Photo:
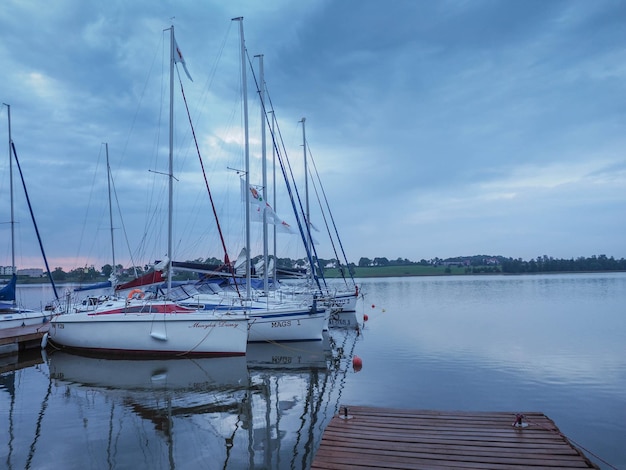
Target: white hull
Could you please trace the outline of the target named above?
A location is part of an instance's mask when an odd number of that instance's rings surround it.
[[[239,298],[227,292],[220,294],[196,294],[179,303],[186,307],[218,312],[225,311],[244,313],[248,315],[250,322],[248,342],[277,341],[317,341],[322,339],[322,333],[327,327],[329,309],[319,308],[315,313],[311,313],[312,308],[305,303],[287,302],[279,302],[273,299],[268,299],[252,301],[243,301]]]
[[[332,312],[351,312],[356,311],[356,306],[359,296],[359,291],[357,286],[354,290],[337,290],[331,285],[326,293],[321,293],[318,289],[308,285],[299,285],[285,284],[273,294],[276,298],[291,299],[302,302],[306,298],[310,303],[314,298],[320,304],[327,308]]]
[[[184,355],[217,356],[245,355],[248,335],[248,320],[244,315],[221,314],[183,309],[167,313],[132,313],[128,312],[110,313],[73,313],[58,315],[51,320],[49,339],[56,344],[64,347],[99,353],[174,356]]]
[[[358,294],[353,291],[348,292],[338,292],[323,304],[327,306],[334,312],[352,312],[356,311],[356,305],[358,298]]]
[[[32,311],[16,309],[15,311],[0,311],[0,330],[30,326],[34,326],[41,325],[50,320],[50,316],[48,312],[36,311]]]
[[[326,310],[319,308],[312,314],[309,309],[304,310],[282,309],[272,309],[260,312],[254,311],[250,314],[250,321],[248,342],[276,341],[321,341],[323,338],[323,332],[326,321]]]

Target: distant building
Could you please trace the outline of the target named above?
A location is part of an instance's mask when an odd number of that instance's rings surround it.
[[[17,275],[19,276],[36,277],[42,277],[43,275],[43,270],[39,268],[30,268],[26,269],[21,269],[17,271]]]
[[[0,275],[5,275],[10,276],[14,271],[13,272],[13,267],[9,266],[0,266]]]

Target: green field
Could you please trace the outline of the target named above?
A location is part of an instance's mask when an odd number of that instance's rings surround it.
[[[397,266],[358,267],[355,267],[354,277],[358,278],[377,277],[392,277],[415,276],[429,276],[466,274],[466,267],[454,267],[436,266],[438,267],[417,265]],[[338,269],[326,269],[323,275],[327,278],[333,278],[340,277]]]

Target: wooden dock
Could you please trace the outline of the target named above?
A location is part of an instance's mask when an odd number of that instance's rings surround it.
[[[49,330],[50,322],[41,324],[0,330],[0,356],[9,354],[13,354],[27,349],[40,348],[42,337]]]
[[[311,468],[336,470],[360,468],[367,469],[478,469],[485,470],[516,469],[565,469],[598,468],[562,434],[552,420],[541,413],[531,412],[523,413],[522,426],[513,426],[517,421],[516,413],[496,412],[441,412],[435,411],[386,409],[354,406],[342,407],[339,415],[334,416],[325,430]]]

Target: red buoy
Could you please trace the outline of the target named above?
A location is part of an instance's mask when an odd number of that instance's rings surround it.
[[[376,307],[375,306],[373,303],[371,306],[372,309]]]
[[[366,314],[364,314],[363,319],[364,321],[368,321],[368,315]]]
[[[361,370],[362,368],[362,361],[360,357],[355,355],[353,358],[352,362],[354,371],[357,372]]]

